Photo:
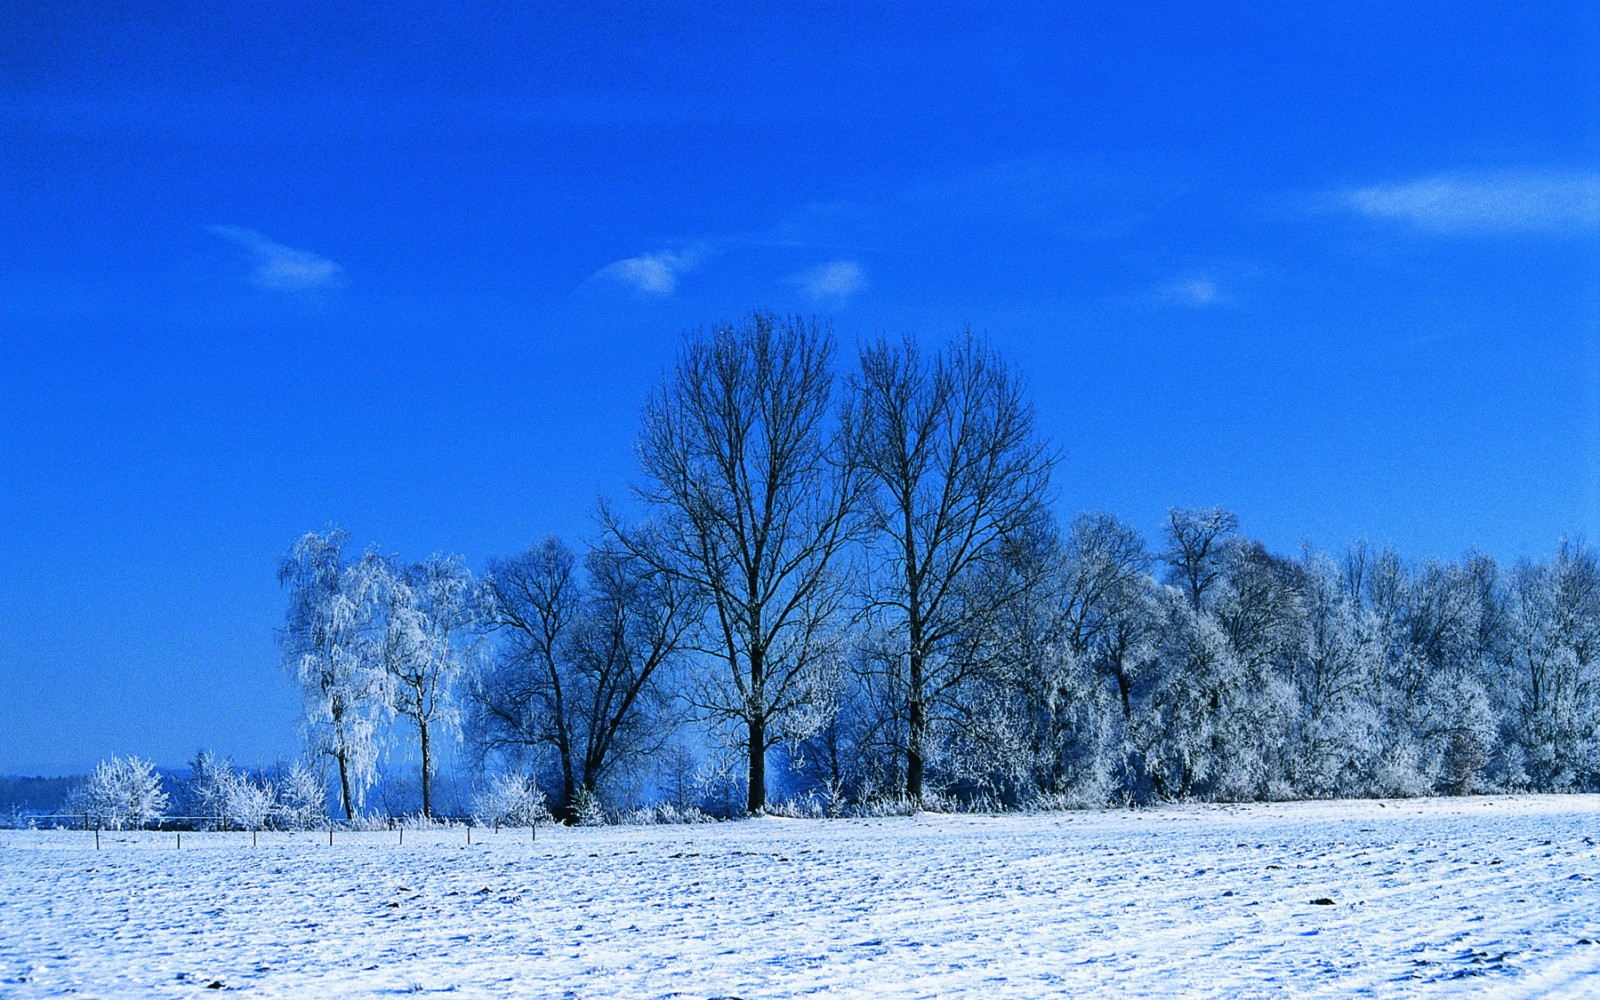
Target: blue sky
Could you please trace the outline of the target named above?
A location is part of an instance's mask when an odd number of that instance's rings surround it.
[[[253,763],[295,753],[297,704],[272,641],[285,604],[273,568],[296,534],[335,522],[403,557],[458,551],[477,567],[552,532],[583,538],[597,498],[627,493],[638,405],[687,330],[758,307],[831,316],[841,343],[909,331],[934,343],[971,324],[1029,377],[1043,428],[1063,447],[1059,510],[1111,510],[1154,535],[1167,505],[1225,505],[1273,549],[1391,540],[1408,556],[1541,556],[1566,532],[1600,536],[1600,18],[1585,4],[1076,4],[999,14],[988,5],[838,3],[757,15],[749,4],[615,5],[159,5],[12,3],[0,10],[0,509],[0,773],[76,771],[115,751],[176,764],[204,745]]]

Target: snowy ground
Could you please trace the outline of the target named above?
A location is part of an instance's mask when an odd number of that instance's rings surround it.
[[[1600,796],[1204,807],[1007,817],[935,816],[864,821],[763,820],[695,827],[541,829],[534,844],[525,831],[432,833],[335,835],[267,835],[252,849],[248,834],[174,835],[107,834],[97,853],[90,833],[0,831],[0,995],[190,996],[228,989],[257,996],[330,997],[442,992],[464,997],[788,997],[804,995],[897,997],[1192,996],[1600,996]]]

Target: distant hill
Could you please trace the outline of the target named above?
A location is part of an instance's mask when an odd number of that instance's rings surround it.
[[[0,776],[0,818],[18,813],[31,814],[43,814],[59,812],[72,788],[86,780],[87,774],[59,777]]]

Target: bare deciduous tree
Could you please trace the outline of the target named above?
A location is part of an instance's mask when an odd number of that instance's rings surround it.
[[[558,809],[568,808],[575,794],[573,743],[567,724],[568,677],[566,654],[570,633],[582,614],[583,596],[574,553],[553,535],[514,558],[492,564],[486,581],[492,599],[491,626],[501,636],[495,661],[487,673],[475,679],[471,692],[471,737],[480,754],[498,754],[519,768],[529,763],[527,757],[553,748],[562,784]]]
[[[940,700],[958,688],[976,664],[960,652],[972,635],[1022,593],[1026,575],[995,571],[1006,556],[1008,543],[1040,520],[1054,457],[1038,435],[1021,383],[993,350],[968,334],[929,359],[911,341],[879,343],[864,349],[852,404],[857,459],[874,487],[875,523],[884,538],[883,554],[887,569],[876,583],[873,606],[891,613],[899,647],[890,663],[904,666],[906,795],[913,803],[922,801],[931,712]]]
[[[766,752],[813,721],[809,696],[819,667],[836,654],[836,626],[847,597],[838,566],[848,542],[861,490],[835,420],[832,334],[814,322],[759,313],[690,337],[671,372],[645,405],[638,451],[648,483],[637,492],[660,516],[648,559],[702,596],[709,610],[701,651],[721,662],[696,698],[706,712],[741,727],[748,764],[747,809],[759,813],[766,805]],[[609,513],[607,518],[619,538],[625,536]]]
[[[684,635],[694,622],[695,608],[683,586],[630,551],[614,547],[591,550],[580,575],[574,554],[559,540],[552,537],[515,559],[495,564],[487,581],[493,598],[492,623],[503,637],[499,662],[477,682],[473,692],[473,738],[481,751],[496,752],[520,765],[529,753],[554,750],[559,812],[567,815],[581,796],[596,794],[609,772],[648,757],[674,734],[669,709],[674,693],[661,679],[683,648]]]
[[[1169,509],[1166,531],[1168,546],[1165,556],[1169,567],[1168,580],[1182,589],[1192,608],[1199,610],[1208,591],[1225,571],[1225,550],[1237,531],[1238,519],[1232,512],[1215,507],[1203,509]]]

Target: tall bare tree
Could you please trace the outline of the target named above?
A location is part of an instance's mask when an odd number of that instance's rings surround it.
[[[690,336],[673,368],[645,405],[638,451],[648,481],[637,493],[660,515],[654,543],[645,550],[654,564],[697,590],[708,606],[706,637],[699,648],[720,662],[696,700],[712,715],[741,727],[748,760],[748,811],[759,812],[766,806],[766,751],[813,719],[811,699],[819,669],[835,654],[836,623],[847,596],[839,571],[862,489],[844,444],[847,432],[835,419],[832,333],[816,322],[757,312],[739,321]],[[619,539],[627,535],[607,516]]]
[[[555,749],[559,812],[568,812],[581,795],[596,793],[605,777],[619,766],[648,757],[672,735],[668,709],[674,694],[662,680],[694,618],[694,606],[683,586],[626,549],[610,547],[591,550],[583,562],[588,582],[580,578],[572,551],[552,537],[517,558],[494,565],[488,581],[494,599],[492,621],[503,637],[500,661],[474,688],[474,739],[482,750],[496,750],[513,759],[528,752]]]
[[[486,582],[492,599],[491,626],[500,636],[494,661],[488,671],[474,680],[471,690],[471,739],[480,753],[497,755],[520,767],[530,763],[528,758],[554,750],[560,782],[558,809],[567,809],[576,793],[573,740],[567,723],[570,680],[566,657],[571,635],[583,613],[584,595],[575,554],[558,538],[551,536],[516,557],[493,563]]]
[[[896,620],[900,648],[892,662],[904,665],[906,797],[916,803],[923,797],[931,708],[961,685],[975,663],[961,654],[962,641],[1022,594],[1028,575],[998,571],[1013,540],[1019,540],[1044,514],[1044,502],[1055,457],[1039,435],[1022,384],[994,350],[968,333],[931,358],[924,356],[909,338],[899,343],[880,342],[863,350],[852,403],[857,458],[874,487],[875,523],[883,533],[887,566],[873,605],[888,609]]]

